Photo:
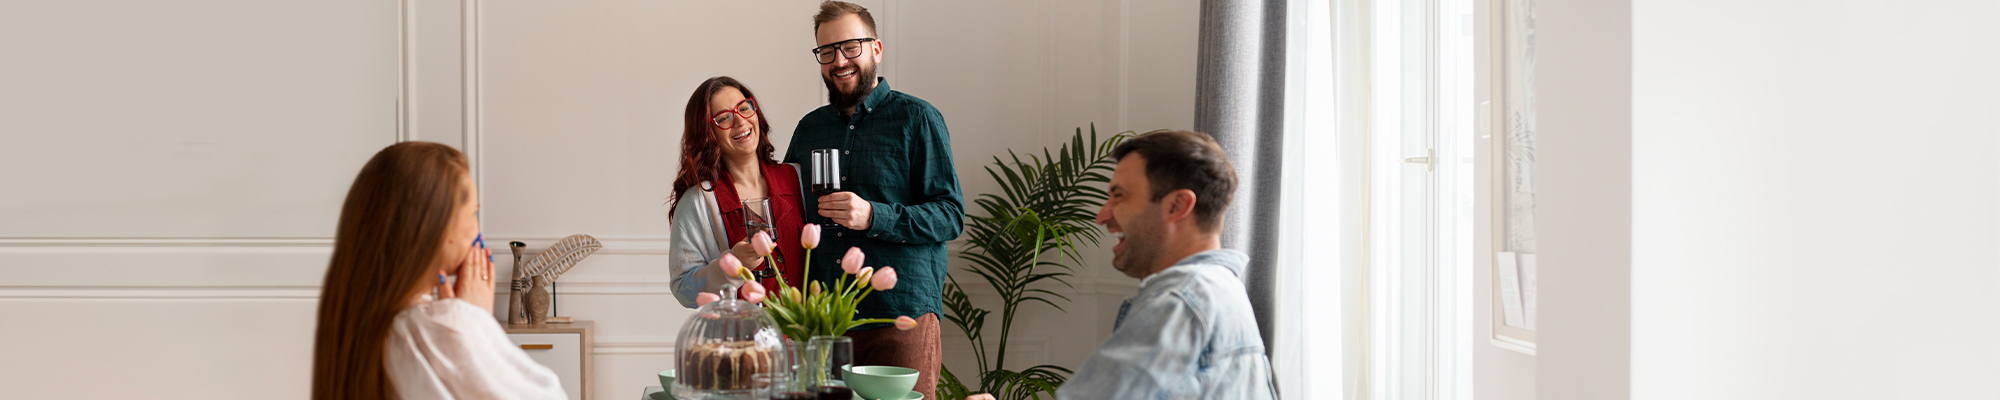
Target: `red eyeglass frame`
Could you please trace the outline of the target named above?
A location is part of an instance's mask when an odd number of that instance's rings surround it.
[[[716,112],[711,114],[709,119],[712,125],[719,129],[732,129],[734,128],[722,126],[716,119],[724,114],[734,114],[740,119],[746,121],[755,117],[755,113],[759,110],[759,106],[755,98],[746,98],[735,105],[738,106],[747,103],[751,105],[751,113],[754,115],[747,115],[737,111],[739,107],[732,107],[726,110]]]

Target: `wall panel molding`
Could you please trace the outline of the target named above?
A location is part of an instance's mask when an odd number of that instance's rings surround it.
[[[666,237],[602,237],[593,235],[604,247],[594,254],[611,255],[670,255],[672,248],[671,239]],[[527,251],[530,255],[546,249],[550,245],[568,235],[522,235],[514,236],[497,234],[489,237],[488,247],[493,249],[496,257],[506,254],[506,242],[511,241],[520,241],[528,245]]]
[[[630,355],[672,355],[675,347],[674,342],[676,338],[672,335],[623,335],[617,336],[607,335],[595,339],[593,354]]]
[[[462,120],[460,149],[468,159],[475,184],[483,189],[485,185],[482,160],[483,153],[479,145],[481,137],[482,101],[480,97],[481,75],[479,52],[480,29],[479,24],[479,12],[480,0],[461,0],[461,27],[460,44],[461,68],[461,116]],[[482,190],[479,195],[483,204],[485,198]],[[483,226],[484,218],[482,213],[481,220]]]
[[[592,276],[587,275],[558,279],[555,284],[555,295],[672,295],[671,282],[669,275],[624,276]]]
[[[1129,116],[1130,106],[1130,82],[1129,75],[1131,39],[1130,19],[1131,0],[1119,0],[1118,37],[1118,103],[1117,112],[1118,126],[1111,130],[1115,132],[1132,129]]]
[[[333,243],[333,238],[0,238],[0,253],[33,251],[47,249],[61,249],[69,253],[81,248],[113,249],[211,249],[221,251],[237,248],[310,248],[330,250]]]
[[[411,0],[401,0],[398,4],[398,94],[395,106],[395,116],[396,120],[395,139],[397,143],[409,141],[411,137],[410,124],[410,112],[412,101],[412,91],[410,87],[413,40],[411,33],[412,15],[412,7]]]
[[[0,286],[0,299],[19,300],[103,299],[144,300],[209,300],[232,299],[263,300],[317,300],[321,290],[316,286],[272,287],[239,286],[177,287],[146,287],[90,286],[74,287],[52,286],[35,287],[21,286]]]

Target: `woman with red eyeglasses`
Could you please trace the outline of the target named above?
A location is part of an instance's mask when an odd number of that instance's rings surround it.
[[[746,283],[734,273],[721,267],[722,257],[733,257],[754,272],[755,277],[768,293],[778,293],[777,273],[795,286],[803,280],[804,252],[798,237],[804,222],[799,170],[794,165],[778,163],[773,156],[774,149],[768,137],[770,126],[750,89],[731,77],[714,77],[699,85],[687,103],[679,169],[673,187],[670,216],[673,246],[670,256],[673,292],[684,307],[695,308],[698,293],[715,293],[727,286],[740,286]],[[752,249],[750,239],[761,231],[774,241],[769,264]]]

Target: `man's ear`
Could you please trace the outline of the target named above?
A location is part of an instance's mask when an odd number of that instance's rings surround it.
[[[1163,200],[1166,204],[1163,208],[1167,214],[1166,219],[1168,223],[1176,223],[1192,216],[1193,208],[1197,200],[1197,196],[1190,190],[1186,189],[1180,189],[1169,193]]]
[[[874,48],[873,60],[877,65],[882,61],[883,53],[885,46],[883,41],[879,38],[871,42]]]

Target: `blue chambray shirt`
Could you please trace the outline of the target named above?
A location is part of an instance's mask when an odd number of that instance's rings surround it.
[[[1137,293],[1122,304],[1112,335],[1088,358],[1074,376],[1057,391],[1058,399],[1274,399],[1275,391],[1260,332],[1240,276],[1249,257],[1236,250],[1213,250],[1197,253],[1160,272],[1144,279]]]

